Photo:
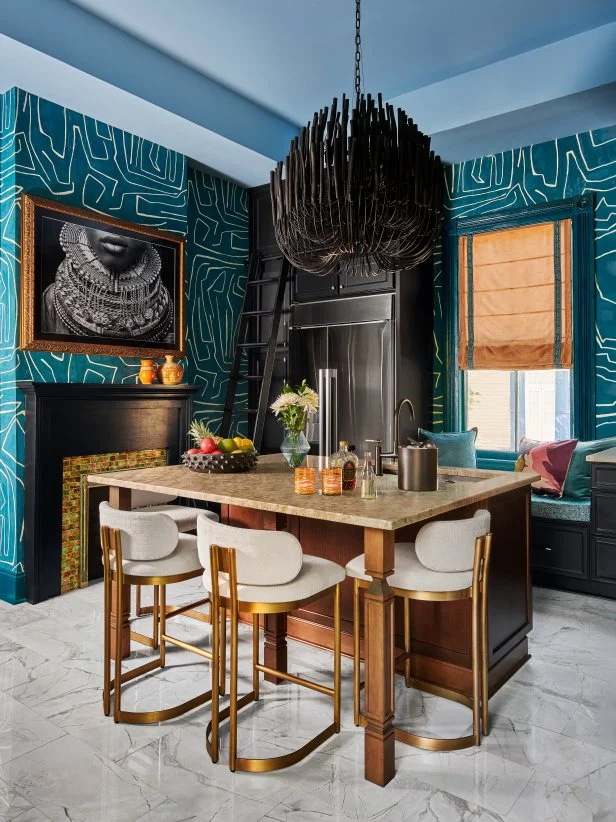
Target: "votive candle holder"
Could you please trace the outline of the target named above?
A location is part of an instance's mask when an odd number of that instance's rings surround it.
[[[316,493],[316,469],[312,467],[301,467],[295,469],[294,486],[295,494],[308,495]]]

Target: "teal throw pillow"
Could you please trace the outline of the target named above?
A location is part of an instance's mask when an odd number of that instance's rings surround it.
[[[573,452],[563,491],[563,497],[578,500],[590,499],[591,493],[591,464],[586,461],[587,456],[616,446],[616,437],[612,437],[601,440],[587,441],[579,441]]]
[[[467,431],[459,432],[446,432],[438,433],[419,428],[418,433],[419,438],[431,441],[438,449],[438,464],[444,467],[477,468],[475,441],[477,437],[477,428],[473,428]]]

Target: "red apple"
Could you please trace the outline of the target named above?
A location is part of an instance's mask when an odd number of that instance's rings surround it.
[[[194,455],[202,453],[200,449],[198,448],[190,448],[186,453],[190,455]]]
[[[219,455],[224,453],[217,449],[214,450],[209,453],[212,455]]]
[[[212,453],[216,448],[216,444],[213,439],[209,437],[205,437],[200,441],[199,445],[201,452],[206,453]]]

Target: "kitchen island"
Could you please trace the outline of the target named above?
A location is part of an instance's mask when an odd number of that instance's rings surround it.
[[[527,635],[532,627],[532,608],[530,562],[530,484],[538,478],[534,474],[460,469],[439,469],[439,490],[425,493],[399,492],[395,475],[378,478],[379,496],[375,501],[361,501],[359,490],[336,497],[296,495],[293,490],[293,474],[281,456],[260,457],[257,469],[245,474],[201,474],[177,465],[93,475],[87,481],[110,486],[110,504],[128,510],[132,490],[147,490],[221,504],[221,521],[234,525],[269,530],[286,530],[298,537],[305,553],[326,557],[343,565],[363,551],[366,570],[373,580],[364,597],[365,718],[365,778],[384,786],[394,775],[394,718],[391,635],[403,622],[396,618],[394,598],[386,579],[394,572],[394,543],[412,541],[421,525],[433,519],[457,519],[471,516],[479,508],[488,508],[492,516],[493,547],[489,585],[489,685],[491,695],[528,659]],[[466,601],[436,603],[415,601],[411,604],[413,680],[418,687],[446,686],[465,694],[471,693],[471,654],[470,603]],[[265,620],[264,664],[286,671],[286,636],[323,647],[333,646],[333,614],[324,603],[317,603],[286,618],[277,614]],[[352,653],[352,583],[348,580],[343,595],[343,651]],[[115,623],[129,640],[128,611],[115,615]]]

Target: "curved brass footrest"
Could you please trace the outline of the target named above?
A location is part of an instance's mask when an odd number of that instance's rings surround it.
[[[298,763],[315,750],[328,739],[339,732],[339,726],[334,722],[298,749],[279,756],[266,758],[237,758],[235,770],[244,772],[259,773],[269,772],[286,768]],[[237,711],[256,700],[255,692],[253,690],[237,701]],[[206,729],[206,747],[208,754],[212,755],[210,736],[212,727],[211,720]],[[219,714],[219,723],[230,718],[230,709],[227,705]]]
[[[446,738],[437,738],[423,736],[394,727],[396,741],[418,748],[431,751],[456,751],[480,744],[480,738],[472,734],[464,737]],[[414,688],[451,701],[455,701],[472,710],[473,702],[471,698],[459,692],[417,679],[412,679],[411,684]],[[367,723],[364,714],[359,714],[359,725],[365,727]]]
[[[123,722],[130,724],[150,724],[157,723],[176,718],[210,701],[212,693],[211,690],[203,694],[199,695],[179,705],[166,709],[155,711],[136,712],[120,710],[119,715],[116,721]]]

